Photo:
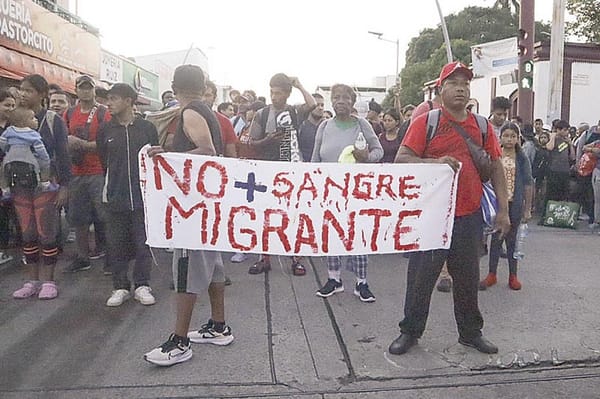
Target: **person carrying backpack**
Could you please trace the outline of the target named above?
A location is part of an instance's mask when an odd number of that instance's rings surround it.
[[[159,366],[168,366],[189,360],[192,356],[191,342],[217,345],[221,346],[230,344],[234,339],[231,329],[225,322],[224,292],[225,288],[225,273],[221,253],[217,251],[195,250],[176,248],[173,253],[173,276],[176,294],[176,312],[173,332],[165,342],[143,355],[146,361]],[[223,153],[219,124],[214,114],[201,100],[206,88],[206,81],[204,73],[200,67],[193,65],[183,65],[176,68],[173,79],[172,88],[181,105],[181,115],[173,141],[173,152],[214,156]],[[197,330],[189,330],[192,315],[198,295],[208,292],[211,309],[211,318]],[[148,151],[148,156],[155,156],[165,150],[157,145]]]
[[[281,72],[273,76],[270,81],[270,92],[272,104],[258,111],[251,124],[250,131],[250,145],[255,148],[259,159],[265,160],[289,162],[302,161],[302,156],[297,134],[301,123],[307,119],[308,115],[316,106],[316,101],[310,92],[305,89],[296,77],[289,77]],[[270,259],[269,255],[261,255],[258,261],[249,268],[249,274],[260,274],[271,269]],[[305,103],[296,107],[288,105],[287,101],[294,87],[302,93]],[[292,257],[291,267],[293,275],[302,276],[306,274],[306,268],[300,261],[301,257]]]
[[[68,140],[72,166],[72,178],[69,189],[69,204],[67,217],[70,227],[75,229],[76,256],[72,263],[67,267],[66,272],[76,272],[91,269],[90,260],[99,259],[105,256],[106,246],[106,235],[105,231],[106,215],[101,201],[104,182],[104,173],[97,149],[96,140],[99,128],[103,124],[111,120],[107,107],[96,102],[95,83],[91,76],[83,75],[76,79],[76,91],[79,101],[77,105],[68,109],[65,113],[64,117],[69,133]],[[94,232],[95,244],[93,249],[90,248],[90,224],[94,224]],[[105,264],[104,269],[105,274],[110,274]]]
[[[448,269],[453,279],[454,310],[459,336],[458,342],[484,353],[498,353],[498,348],[482,336],[483,318],[478,306],[479,250],[483,233],[483,218],[481,208],[481,200],[483,193],[482,181],[488,177],[482,174],[489,171],[499,207],[495,221],[495,226],[500,238],[506,234],[510,227],[508,212],[508,196],[502,164],[500,160],[501,150],[490,123],[486,120],[487,134],[484,138],[479,125],[480,118],[468,111],[466,106],[470,98],[470,84],[473,74],[469,68],[459,62],[452,62],[443,67],[438,82],[442,106],[441,110],[433,110],[412,122],[395,159],[395,163],[427,163],[446,164],[459,173],[455,217],[450,248],[411,253],[407,274],[407,286],[404,307],[404,318],[399,324],[402,334],[392,342],[388,349],[391,354],[402,355],[417,343],[424,331],[428,316],[431,296],[443,264],[447,261]],[[488,170],[480,170],[474,155],[475,150],[480,155],[487,154],[491,164]],[[440,116],[436,129],[430,131],[427,124],[433,112]]]

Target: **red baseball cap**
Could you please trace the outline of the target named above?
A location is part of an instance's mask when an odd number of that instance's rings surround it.
[[[437,86],[441,86],[444,80],[451,76],[453,74],[458,71],[462,71],[466,73],[470,81],[473,77],[473,72],[465,65],[459,61],[455,61],[447,64],[442,68],[440,75],[437,81]]]

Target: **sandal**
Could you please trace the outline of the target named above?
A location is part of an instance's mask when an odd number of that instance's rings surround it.
[[[31,297],[35,295],[39,292],[40,288],[39,284],[34,283],[29,281],[28,281],[24,283],[23,287],[17,290],[13,293],[13,298],[18,299],[25,299]]]
[[[306,269],[301,263],[294,261],[292,264],[292,272],[294,276],[304,276],[306,273]]]
[[[43,300],[50,300],[55,298],[58,296],[58,292],[57,287],[54,281],[47,281],[42,284],[38,295],[38,299]]]
[[[261,274],[261,273],[269,271],[271,268],[270,262],[266,261],[263,259],[261,259],[251,266],[248,271],[249,274]]]

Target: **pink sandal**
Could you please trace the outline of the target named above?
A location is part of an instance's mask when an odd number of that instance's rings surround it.
[[[54,281],[47,281],[42,284],[41,289],[38,295],[38,299],[45,300],[53,299],[57,297],[58,296],[58,292],[57,287]]]
[[[31,297],[35,295],[39,292],[40,288],[38,284],[33,283],[30,281],[28,281],[24,283],[23,287],[13,292],[13,298],[16,299],[25,299]]]

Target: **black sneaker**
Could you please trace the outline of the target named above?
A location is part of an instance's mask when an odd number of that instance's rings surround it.
[[[78,256],[64,271],[64,272],[69,273],[73,273],[81,271],[89,270],[91,267],[89,260],[80,258]]]
[[[334,279],[328,279],[328,280],[324,286],[316,292],[317,296],[325,298],[330,296],[336,293],[344,292],[344,288],[341,280],[339,281],[338,281]]]
[[[373,294],[370,290],[367,283],[359,283],[361,284],[356,283],[354,291],[354,295],[359,297],[362,302],[375,302],[376,300],[375,296]]]

